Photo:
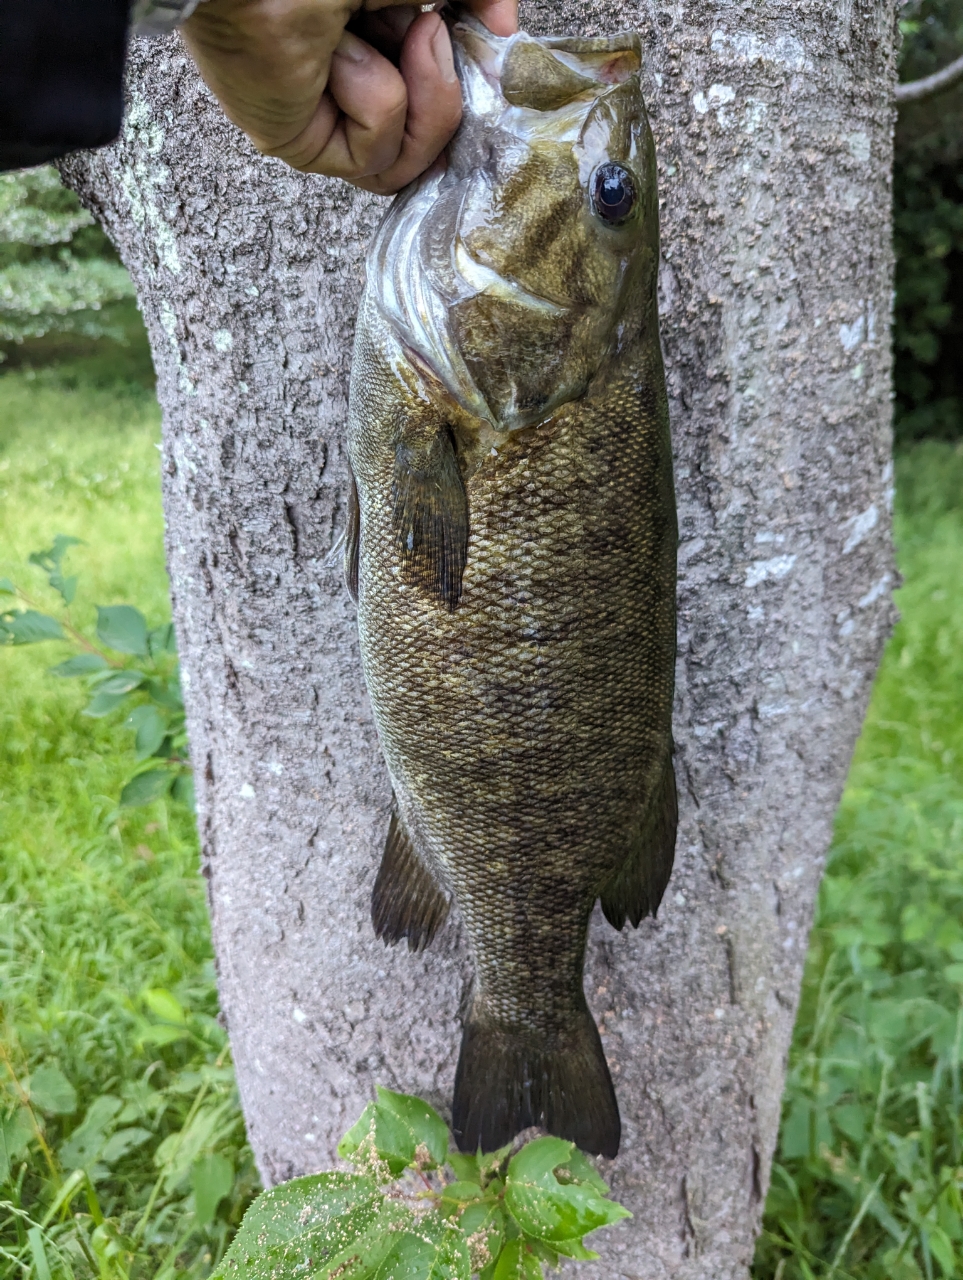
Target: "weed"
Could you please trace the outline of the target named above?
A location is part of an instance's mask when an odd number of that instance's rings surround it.
[[[234,1086],[225,1033],[219,1024],[206,909],[191,813],[166,796],[140,809],[123,809],[116,798],[136,764],[134,742],[110,721],[81,715],[87,699],[75,681],[57,680],[47,668],[74,651],[69,643],[55,642],[0,653],[0,1277],[23,1278],[204,1275],[216,1265],[257,1186]],[[133,600],[150,617],[168,614],[158,485],[156,404],[137,389],[99,390],[7,373],[0,398],[0,577],[21,572],[27,555],[53,526],[85,541],[71,553],[99,601]],[[80,602],[71,607],[81,628],[94,632],[95,609]]]

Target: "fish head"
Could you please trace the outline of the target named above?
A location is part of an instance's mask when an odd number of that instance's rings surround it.
[[[496,37],[468,17],[453,26],[452,35],[464,100],[464,119],[445,160],[399,196],[378,233],[369,260],[369,287],[399,344],[427,366],[466,412],[505,432],[545,422],[563,406],[581,397],[607,361],[635,336],[646,319],[645,297],[653,298],[658,255],[658,216],[654,151],[640,86],[641,48],[636,33],[603,39]]]

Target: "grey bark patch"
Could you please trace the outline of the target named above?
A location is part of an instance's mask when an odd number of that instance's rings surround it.
[[[623,0],[536,0],[521,7],[532,32],[642,30],[646,88],[659,155],[663,226],[662,325],[675,445],[681,533],[680,640],[675,730],[682,811],[676,865],[658,920],[615,936],[598,914],[591,931],[586,986],[623,1111],[622,1153],[609,1171],[615,1193],[636,1215],[600,1239],[601,1261],[578,1268],[586,1280],[746,1280],[778,1127],[783,1075],[814,902],[833,817],[891,619],[889,325],[892,272],[889,220],[895,18],[892,0],[745,9],[697,0],[660,9]],[[268,1182],[330,1165],[336,1142],[380,1082],[449,1106],[460,1033],[458,1010],[468,973],[456,918],[448,921],[426,955],[389,952],[374,938],[367,907],[388,820],[389,790],[361,680],[351,605],[332,548],[344,525],[346,385],[364,251],[380,202],[256,156],[202,89],[176,37],[131,48],[127,126],[117,146],[67,162],[68,178],[108,230],[135,278],[151,335],[164,414],[164,481],[168,555],[195,761],[207,761],[197,787],[220,983],[252,1145]],[[301,536],[296,558],[284,502],[296,508]]]

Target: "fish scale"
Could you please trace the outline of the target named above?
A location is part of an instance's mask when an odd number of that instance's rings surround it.
[[[496,1148],[533,1123],[608,1156],[618,1149],[620,1125],[612,1081],[581,985],[588,920],[596,899],[616,928],[656,910],[671,869],[676,817],[671,735],[675,630],[675,516],[667,413],[655,301],[658,253],[654,158],[639,85],[638,38],[565,42],[495,37],[465,21],[453,28],[473,167],[466,166],[456,137],[446,170],[426,175],[393,205],[373,247],[357,330],[348,431],[355,494],[347,543],[347,579],[356,586],[363,669],[395,795],[393,818],[373,896],[374,926],[387,942],[426,946],[454,901],[468,938],[475,970],[452,1106],[455,1134],[464,1149]],[[635,202],[625,220],[608,224],[587,184],[612,163]],[[543,296],[561,308],[552,355],[560,371],[559,387],[546,386]],[[489,87],[511,61],[511,105]],[[545,51],[568,60],[547,91]],[[502,141],[481,147],[484,128]],[[459,272],[468,252],[481,256]]]

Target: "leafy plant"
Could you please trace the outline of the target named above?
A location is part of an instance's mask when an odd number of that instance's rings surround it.
[[[963,783],[963,720],[958,692],[963,685],[963,599],[954,587],[963,579],[963,448],[929,440],[897,460],[897,540],[907,583],[898,596],[903,617],[889,645],[837,820],[833,848],[821,890],[786,1086],[780,1140],[754,1272],[760,1280],[922,1280],[963,1275]]]
[[[69,612],[76,595],[78,575],[66,575],[63,564],[66,553],[81,540],[58,534],[49,547],[29,554],[29,563],[45,572],[48,585],[61,599],[60,617],[42,611],[33,598],[7,578],[0,578],[0,596],[12,597],[19,607],[0,605],[0,644],[21,645],[51,641],[70,642],[76,652],[50,670],[56,677],[83,680],[92,696],[83,714],[96,719],[126,710],[124,727],[133,732],[136,755],[141,766],[124,786],[119,800],[124,807],[149,803],[167,794],[192,806],[193,791],[173,625],[168,623],[149,629],[142,612],[130,605],[96,606],[95,640],[74,625]]]
[[[378,1088],[376,1097],[340,1143],[338,1153],[355,1164],[356,1173],[329,1172],[294,1180],[262,1194],[252,1205],[217,1272],[217,1280],[292,1280],[308,1273],[318,1280],[468,1280],[475,1274],[486,1280],[541,1280],[544,1264],[557,1267],[561,1258],[592,1259],[599,1256],[584,1246],[583,1236],[631,1215],[607,1197],[608,1189],[587,1157],[571,1143],[545,1135],[526,1141],[526,1135],[491,1155],[450,1154],[448,1129],[439,1115],[421,1099]]]
[[[79,333],[89,337],[108,335],[123,338],[124,334],[112,320],[110,304],[134,297],[133,285],[105,236],[70,191],[64,188],[54,167],[44,167],[0,175],[0,341],[18,342],[54,331]]]
[[[926,100],[901,107],[899,114],[894,177],[894,245],[897,259],[894,335],[897,440],[905,443],[924,437],[958,438],[963,432],[963,383],[956,354],[963,339],[963,182],[961,176],[963,125],[963,88],[959,87]],[[963,53],[963,0],[911,0],[904,6],[900,25],[904,36],[900,78],[912,80],[935,72]]]
[[[237,1135],[241,1120],[223,1032],[212,1017],[190,1013],[170,991],[157,989],[141,992],[138,1045],[156,1048],[193,1040],[206,1060],[199,1066],[170,1072],[157,1059],[143,1076],[96,1095],[81,1113],[76,1089],[56,1062],[49,1060],[22,1076],[6,1043],[0,1042],[0,1238],[10,1242],[0,1249],[0,1273],[8,1274],[10,1263],[23,1274],[72,1280],[79,1274],[100,1276],[100,1280],[127,1280],[162,1243],[169,1264],[199,1238],[203,1244],[200,1260],[221,1254],[251,1195],[252,1172],[249,1151],[241,1169],[236,1169]],[[148,1194],[137,1206],[125,1207],[114,1190],[144,1158],[151,1172]],[[30,1148],[40,1148],[43,1196],[37,1199]]]

